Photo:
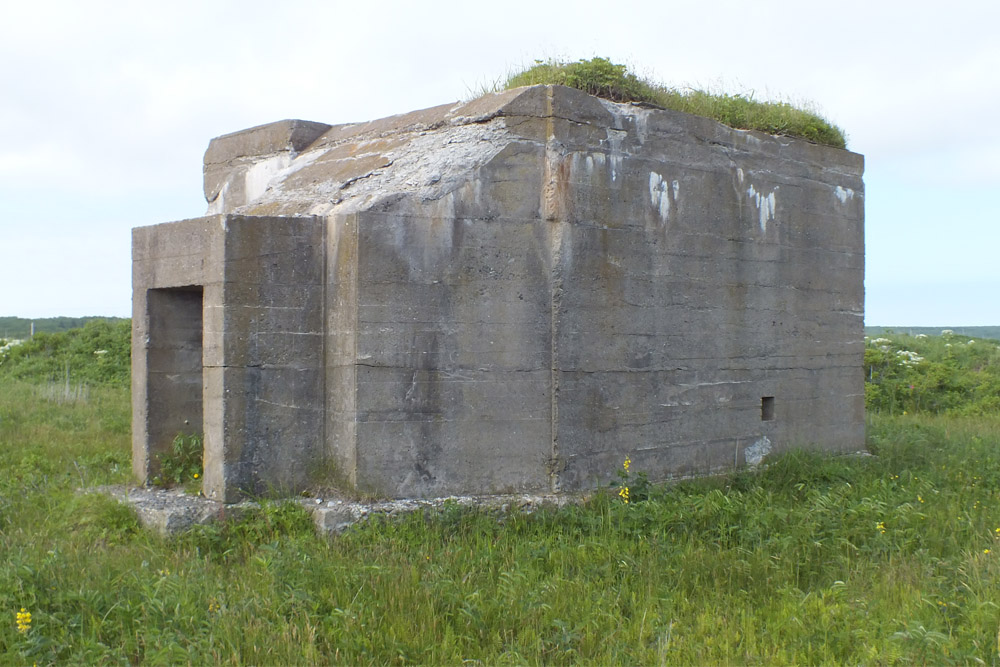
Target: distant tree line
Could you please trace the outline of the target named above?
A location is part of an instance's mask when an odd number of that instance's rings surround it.
[[[0,317],[0,339],[13,340],[24,340],[30,336],[33,322],[35,333],[57,333],[84,327],[87,322],[98,320],[104,320],[111,322],[123,321],[129,318],[89,316],[76,318],[68,317],[56,317],[35,319],[15,317]]]
[[[955,335],[1000,340],[1000,326],[960,326],[946,327],[904,326],[891,327],[881,326],[864,326],[866,336],[876,336],[884,334],[903,334],[913,336],[920,334],[931,336],[940,335],[947,330],[955,334]]]
[[[128,386],[130,377],[131,321],[123,318],[89,318],[83,327],[52,333],[36,330],[34,337],[19,344],[10,346],[0,344],[0,383],[6,378],[39,382],[56,381],[77,384],[121,386]]]

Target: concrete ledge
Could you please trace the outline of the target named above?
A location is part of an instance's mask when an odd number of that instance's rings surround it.
[[[238,519],[257,504],[247,501],[229,505],[184,493],[181,489],[128,488],[121,486],[96,487],[92,492],[103,493],[131,506],[136,512],[141,523],[147,528],[165,536],[179,533],[197,524],[206,524],[217,520]]]
[[[431,499],[364,502],[344,499],[304,498],[288,499],[299,503],[310,513],[319,534],[329,536],[342,533],[351,526],[374,516],[395,516],[427,509],[440,510],[449,506],[476,507],[503,512],[519,511],[529,513],[543,506],[561,507],[567,504],[582,502],[586,496],[513,494],[488,496],[454,496]],[[84,491],[90,493],[102,493],[134,508],[143,526],[164,536],[176,535],[196,525],[203,525],[222,520],[238,520],[260,504],[252,501],[245,501],[235,504],[225,504],[185,493],[181,489],[129,488],[122,486],[106,486]]]
[[[397,500],[369,503],[343,500],[303,499],[302,503],[312,515],[320,534],[338,534],[355,524],[377,515],[394,516],[427,509],[438,510],[451,506],[474,507],[499,511],[504,513],[515,511],[529,513],[543,506],[561,507],[567,504],[582,502],[584,496],[518,494],[514,495],[472,496],[453,496],[431,499]]]
[[[212,139],[204,157],[204,165],[223,164],[239,158],[254,157],[281,152],[299,153],[332,127],[330,124],[294,119],[287,119],[234,132]]]

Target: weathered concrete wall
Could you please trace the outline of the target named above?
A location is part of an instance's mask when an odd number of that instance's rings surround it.
[[[211,327],[212,315],[221,305],[224,259],[223,241],[216,218],[205,218],[133,229],[133,325],[132,340],[133,472],[141,480],[149,480],[159,472],[158,456],[168,452],[176,434],[198,432],[201,425],[207,450],[221,448],[221,434],[211,430],[213,412],[203,410],[203,405],[213,399],[204,396],[202,376],[196,369],[222,345],[222,330]],[[173,323],[179,314],[181,322]]]
[[[658,476],[699,473],[744,464],[748,447],[778,451],[792,445],[816,444],[839,451],[863,449],[863,380],[860,369],[863,301],[863,217],[860,157],[799,142],[735,132],[703,119],[668,113],[605,114],[591,103],[593,121],[585,128],[557,116],[551,141],[559,145],[552,208],[562,228],[558,295],[560,318],[556,326],[559,411],[557,439],[564,487],[580,488],[606,477],[629,451],[636,469]],[[761,421],[761,398],[774,397],[775,420]]]
[[[358,487],[394,496],[587,488],[610,478],[626,455],[653,478],[709,472],[756,461],[766,453],[802,444],[843,452],[863,449],[863,160],[858,155],[801,141],[735,130],[689,115],[605,102],[568,88],[539,86],[359,125],[331,127],[287,121],[214,140],[206,156],[206,192],[225,223],[223,335],[226,356],[225,467],[220,498],[269,483],[294,490],[307,483],[311,470],[331,470]],[[210,282],[204,286],[206,309],[215,303]],[[213,423],[205,393],[206,438]]]
[[[252,218],[227,215],[223,322],[223,375],[226,487],[223,496],[235,497],[229,490],[293,492],[307,486],[321,459],[324,415],[324,295],[325,243],[323,222],[308,218]]]
[[[159,469],[157,456],[166,452],[177,433],[204,432],[204,487],[207,497],[233,501],[243,492],[295,491],[307,485],[323,459],[324,397],[325,225],[311,218],[267,218],[221,215],[133,230],[133,468],[139,479],[151,479]]]
[[[488,219],[479,210],[457,213],[449,212],[427,217],[398,212],[359,214],[357,429],[357,481],[365,487],[404,496],[440,495],[473,489],[510,492],[548,488],[552,433],[551,396],[552,374],[550,272],[546,233],[536,218]],[[487,201],[494,195],[484,186],[482,196]],[[524,191],[540,186],[526,181]]]

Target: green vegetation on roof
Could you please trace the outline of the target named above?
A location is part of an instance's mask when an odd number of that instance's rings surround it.
[[[616,64],[605,58],[597,57],[576,62],[548,61],[537,61],[534,66],[510,76],[500,88],[504,90],[524,86],[543,84],[563,85],[579,89],[593,95],[617,102],[637,102],[707,117],[737,129],[757,130],[771,134],[803,138],[810,141],[839,148],[846,148],[846,137],[842,130],[812,111],[798,108],[786,102],[762,102],[740,94],[719,94],[695,89],[679,90],[638,77],[624,65]]]

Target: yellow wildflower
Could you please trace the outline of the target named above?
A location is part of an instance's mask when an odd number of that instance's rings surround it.
[[[624,503],[629,503],[629,489],[627,486],[623,486],[620,490],[618,495],[621,497]]]
[[[631,461],[632,460],[628,457],[627,456],[623,463],[623,467],[625,472],[628,472],[630,467]]]
[[[17,631],[20,633],[26,633],[30,628],[32,620],[31,613],[22,606],[20,610],[16,615]]]

